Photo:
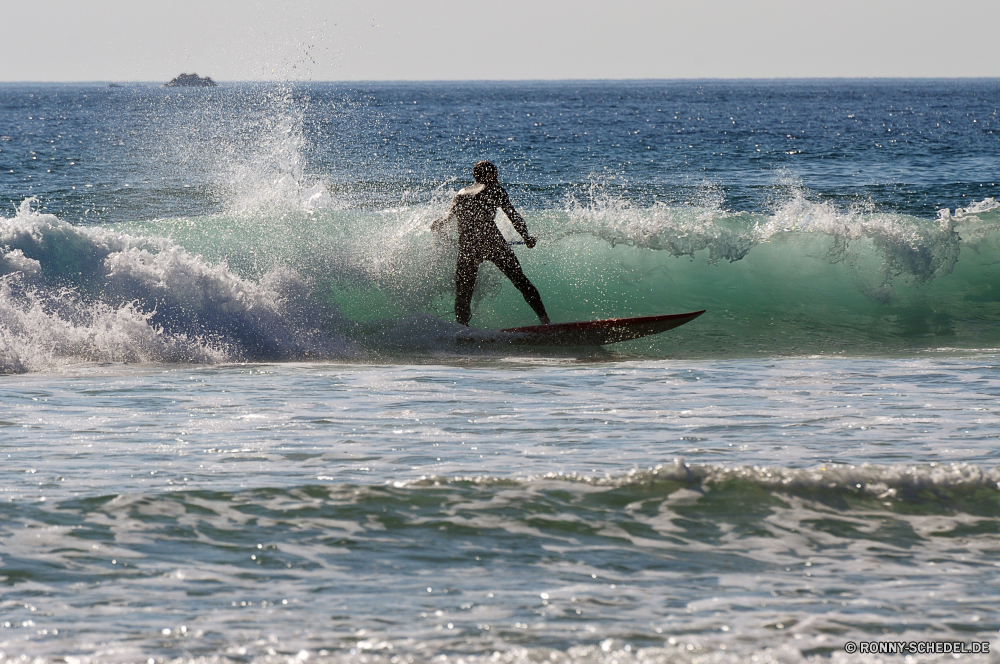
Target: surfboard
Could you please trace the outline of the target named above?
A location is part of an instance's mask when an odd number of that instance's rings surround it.
[[[494,331],[471,331],[460,338],[466,341],[496,342],[522,345],[551,346],[599,346],[637,339],[670,330],[693,320],[706,312],[702,310],[688,313],[641,317],[607,319],[510,328]]]

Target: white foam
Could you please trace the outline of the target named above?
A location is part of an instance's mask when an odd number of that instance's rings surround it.
[[[615,487],[648,485],[655,482],[681,482],[705,486],[722,485],[735,480],[773,491],[842,492],[883,499],[898,499],[911,492],[960,489],[972,491],[981,488],[1000,490],[1000,468],[986,468],[970,463],[881,465],[875,464],[824,464],[807,468],[796,468],[773,466],[728,466],[705,464],[688,464],[681,458],[643,470],[635,469],[628,473],[619,475],[591,476],[575,473],[552,473],[525,477],[517,481],[530,484],[539,482],[560,481]],[[473,476],[447,478],[432,476],[414,480],[396,481],[395,486],[414,485],[418,486],[456,483],[497,484],[510,484],[513,480],[503,477]]]
[[[649,207],[637,207],[627,201],[606,195],[593,196],[585,204],[570,198],[563,209],[569,220],[555,225],[557,236],[593,235],[613,245],[621,244],[670,253],[675,256],[693,256],[706,251],[708,263],[742,260],[756,246],[770,241],[780,234],[790,233],[827,235],[832,239],[830,261],[858,261],[857,254],[873,251],[879,256],[884,281],[902,276],[919,284],[950,274],[958,260],[964,232],[983,220],[978,217],[1000,206],[990,198],[956,210],[954,218],[945,209],[936,221],[901,214],[876,212],[870,204],[842,210],[832,203],[811,201],[801,188],[792,187],[790,194],[768,215],[725,211],[717,199],[703,200],[704,205],[673,206],[657,203]],[[966,226],[956,228],[955,219],[961,220]],[[996,230],[995,223],[983,232]]]
[[[233,274],[224,264],[212,265],[165,239],[132,237],[97,228],[77,227],[35,210],[33,198],[22,202],[13,218],[0,218],[0,368],[0,372],[38,371],[73,362],[207,362],[305,357],[344,357],[355,352],[342,336],[330,331],[333,315],[310,296],[308,283],[286,267],[273,269],[258,283]]]

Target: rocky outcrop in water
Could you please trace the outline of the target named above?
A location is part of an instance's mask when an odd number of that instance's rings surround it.
[[[216,87],[217,83],[213,81],[210,77],[201,77],[194,73],[190,74],[182,73],[164,85],[167,87]]]

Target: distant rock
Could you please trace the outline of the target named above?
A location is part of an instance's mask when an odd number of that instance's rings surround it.
[[[210,77],[201,77],[194,73],[190,74],[182,73],[164,85],[167,87],[216,87],[217,83],[213,81]]]

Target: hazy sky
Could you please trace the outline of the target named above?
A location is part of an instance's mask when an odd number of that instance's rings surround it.
[[[260,0],[100,0],[0,0],[4,28],[0,81],[165,81],[182,72],[195,72],[221,80],[291,79],[334,80],[860,77],[1000,77],[1000,0],[620,0],[615,2],[595,0],[398,0],[269,2]]]

